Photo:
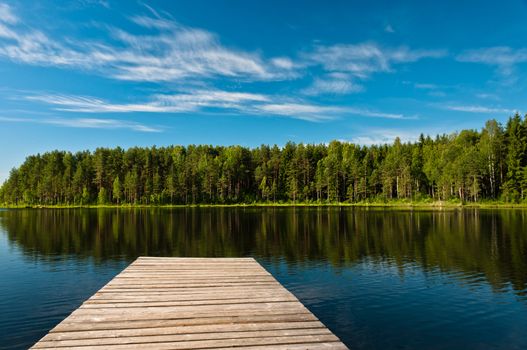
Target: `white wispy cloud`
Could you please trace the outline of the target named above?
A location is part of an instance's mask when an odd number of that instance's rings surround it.
[[[21,123],[31,123],[53,125],[65,127],[78,128],[103,129],[126,129],[141,132],[162,132],[161,128],[146,125],[139,123],[114,119],[84,118],[42,118],[44,119],[30,118],[4,117],[0,116],[0,122]]]
[[[169,18],[141,16],[133,16],[130,20],[150,33],[142,35],[134,34],[121,29],[109,27],[109,37],[106,41],[94,42],[87,42],[73,38],[50,36],[44,32],[32,28],[18,19],[8,5],[3,4],[0,8],[0,55],[17,62],[36,65],[69,67],[96,71],[117,79],[139,81],[172,81],[184,79],[219,77],[232,77],[249,80],[268,80],[283,79],[292,75],[293,62],[284,57],[267,61],[258,54],[224,46],[215,34],[202,29],[185,26]],[[112,44],[115,40],[119,41],[118,45]]]
[[[282,69],[291,70],[295,68],[295,64],[290,58],[286,57],[276,57],[271,59],[271,63],[275,66]]]
[[[457,60],[465,62],[473,62],[501,66],[513,65],[518,63],[527,62],[527,49],[524,48],[516,49],[504,46],[498,46],[500,47],[481,48],[477,49],[467,50],[457,56]]]
[[[285,116],[311,121],[321,121],[335,118],[336,115],[342,112],[342,108],[323,106],[305,103],[290,103],[286,102],[284,103],[275,103],[256,106],[255,111],[266,114]]]
[[[270,104],[265,104],[258,107],[257,110],[266,113],[277,115],[287,116],[310,121],[321,121],[352,116],[359,116],[371,118],[394,119],[404,120],[411,119],[417,119],[414,116],[408,117],[402,114],[394,113],[389,113],[361,108],[346,106],[326,106],[304,103],[286,103]]]
[[[418,119],[417,116],[405,116],[404,114],[396,113],[389,113],[374,111],[368,109],[358,108],[347,107],[345,109],[346,113],[358,115],[368,117],[377,118],[390,119],[409,120],[413,120]]]
[[[474,113],[494,113],[509,114],[517,112],[517,110],[498,107],[491,107],[476,105],[447,105],[442,107],[447,110],[456,111]]]
[[[22,31],[18,30],[18,26],[12,26],[13,23],[5,22],[0,21],[0,56],[6,57],[16,62],[30,64],[46,66],[65,66],[76,67],[84,69],[89,68],[95,64],[92,60],[96,58],[87,53],[85,55],[81,52],[67,47],[55,41],[50,39],[42,32],[35,30]]]
[[[365,78],[376,72],[387,72],[391,71],[393,66],[397,64],[414,62],[426,58],[438,58],[443,57],[448,53],[444,50],[433,50],[411,49],[405,46],[394,48],[385,48],[373,43],[361,43],[359,44],[339,44],[331,46],[317,46],[312,52],[306,53],[303,56],[307,63],[321,65],[326,71],[335,72],[346,72],[356,76]]]
[[[419,137],[420,133],[416,132],[403,130],[399,129],[372,129],[367,131],[367,133],[355,136],[356,137],[351,138],[350,142],[356,144],[368,146],[375,145],[392,144],[397,137],[403,143],[416,141]]]
[[[414,87],[417,89],[428,90],[436,90],[440,88],[437,84],[425,83],[414,83]]]
[[[110,8],[110,5],[108,1],[104,0],[79,0],[80,4],[83,6],[101,6],[108,9]]]
[[[65,118],[57,118],[55,119],[49,119],[45,120],[44,124],[50,124],[67,127],[80,128],[109,129],[127,129],[135,131],[144,132],[161,132],[162,128],[149,126],[143,124],[127,121],[112,119],[84,118],[67,119]]]
[[[477,63],[484,64],[496,67],[499,74],[505,77],[508,77],[514,74],[516,65],[518,64],[527,62],[527,48],[514,49],[506,46],[497,46],[495,47],[481,48],[464,51],[455,58],[459,61],[464,62]]]
[[[360,92],[364,90],[363,86],[355,82],[348,74],[342,73],[331,73],[322,78],[315,78],[312,84],[307,88],[301,91],[307,95],[335,94],[347,94],[356,92]]]
[[[95,113],[129,113],[138,112],[161,113],[178,113],[195,111],[201,108],[209,107],[239,109],[243,108],[243,105],[249,102],[261,102],[268,101],[268,97],[264,95],[247,93],[220,91],[222,90],[196,90],[188,93],[165,95],[159,94],[151,96],[150,100],[145,102],[129,104],[115,103],[110,102],[89,96],[81,96],[58,94],[37,94],[26,96],[25,99],[32,101],[36,101],[55,106],[55,110],[72,112]]]
[[[415,119],[415,117],[408,117],[402,114],[381,112],[367,109],[347,106],[324,106],[297,99],[293,100],[288,97],[250,93],[232,92],[220,90],[194,90],[186,93],[170,94],[160,94],[152,95],[146,102],[127,104],[115,103],[89,96],[81,96],[57,94],[35,94],[27,96],[26,100],[43,103],[53,106],[53,110],[87,113],[132,113],[136,112],[159,113],[186,113],[213,108],[220,112],[235,112],[240,115],[264,115],[288,117],[310,121],[323,121],[348,116],[360,116],[389,119]]]
[[[34,120],[32,119],[19,118],[11,117],[6,117],[0,116],[0,121],[3,122],[30,122]]]
[[[346,94],[364,91],[364,86],[356,81],[370,78],[374,73],[387,72],[393,72],[395,66],[399,64],[415,62],[425,58],[438,58],[443,57],[448,53],[444,50],[431,50],[411,49],[405,46],[390,48],[383,47],[375,43],[361,43],[357,44],[338,44],[330,46],[316,46],[311,52],[305,52],[301,55],[305,66],[321,66],[326,73],[326,77],[320,78],[316,77],[311,85],[302,91],[307,95],[332,94]]]
[[[14,24],[18,22],[18,18],[7,4],[4,4],[0,3],[0,22],[11,24]]]
[[[157,106],[154,104],[113,104],[103,100],[91,97],[83,96],[59,95],[35,95],[26,97],[27,100],[36,101],[56,106],[56,110],[73,112],[96,113],[105,113],[142,112],[163,112],[167,111],[165,106]]]
[[[435,97],[442,97],[440,98],[447,96],[447,91],[450,91],[456,88],[452,86],[441,85],[430,83],[412,83],[412,84],[415,89],[422,90],[427,92],[427,95]]]
[[[188,106],[193,108],[198,107],[214,107],[231,108],[239,106],[242,104],[249,103],[268,102],[271,98],[266,95],[254,93],[234,92],[219,90],[196,90],[187,93],[168,95],[155,95],[155,98],[159,101],[157,102],[164,105],[171,104],[181,106]]]
[[[202,110],[208,108],[220,109],[226,111],[235,111],[239,114],[260,115],[264,114],[289,117],[306,120],[317,121],[331,118],[329,114],[334,115],[341,109],[330,107],[319,106],[303,102],[292,103],[288,102],[271,102],[271,97],[266,95],[215,90],[196,90],[189,93],[154,95],[147,101],[135,104],[119,104],[88,96],[81,96],[46,94],[26,96],[27,100],[40,102],[54,106],[55,110],[72,112],[95,113],[128,113],[139,112],[162,113],[182,113]],[[279,100],[284,98],[273,98]]]
[[[497,95],[493,93],[489,93],[486,92],[482,93],[477,93],[474,95],[478,98],[488,100],[500,100],[500,97]]]

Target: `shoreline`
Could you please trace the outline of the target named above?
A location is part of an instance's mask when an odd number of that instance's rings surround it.
[[[527,209],[527,203],[510,203],[494,202],[472,203],[440,202],[374,202],[370,203],[366,202],[350,203],[342,202],[340,203],[245,203],[223,204],[127,204],[119,205],[115,204],[67,205],[0,205],[0,209],[141,209],[158,208],[162,209],[179,208],[289,208],[314,208],[343,207],[360,208],[393,209],[432,209],[436,210],[449,209]]]

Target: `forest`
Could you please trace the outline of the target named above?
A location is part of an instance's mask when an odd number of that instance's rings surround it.
[[[243,204],[260,203],[356,203],[405,201],[456,201],[463,202],[501,201],[512,203],[527,201],[527,118],[516,114],[503,125],[494,120],[488,120],[481,130],[465,130],[448,135],[426,136],[422,134],[416,142],[402,142],[397,137],[393,144],[365,146],[336,141],[326,144],[297,144],[290,142],[283,147],[263,145],[257,147],[196,145],[141,148],[99,148],[92,152],[55,151],[29,156],[19,168],[14,168],[0,189],[0,203],[7,205],[129,205]]]

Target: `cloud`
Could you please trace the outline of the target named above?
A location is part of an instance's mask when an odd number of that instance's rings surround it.
[[[345,106],[325,106],[302,103],[282,103],[278,104],[268,104],[259,106],[257,110],[271,114],[287,116],[310,121],[321,121],[350,116],[359,116],[371,118],[394,119],[404,120],[409,119],[417,119],[414,117],[407,117],[402,114],[373,111],[368,109]]]
[[[84,128],[107,129],[127,129],[135,131],[144,132],[160,132],[163,130],[157,127],[153,127],[134,122],[111,119],[82,118],[71,119],[59,118],[54,119],[49,119],[44,121],[45,124],[51,124],[61,126],[77,128]]]
[[[231,92],[219,90],[196,90],[188,93],[171,95],[156,95],[156,98],[161,101],[171,102],[177,104],[188,104],[192,106],[215,106],[224,107],[235,106],[241,103],[252,102],[266,102],[270,100],[269,96],[261,94],[238,92]]]
[[[419,137],[420,133],[410,131],[390,129],[371,129],[365,134],[359,135],[351,139],[350,142],[356,144],[367,146],[375,145],[392,144],[398,137],[403,143],[416,141]]]
[[[85,69],[89,68],[95,64],[97,57],[90,57],[90,54],[80,52],[66,47],[61,44],[49,39],[45,34],[39,31],[33,30],[21,32],[6,22],[4,24],[0,22],[0,56],[6,57],[16,62],[30,64],[46,66],[54,66],[77,67]]]
[[[344,110],[348,113],[367,117],[378,118],[389,119],[408,120],[412,120],[419,119],[415,116],[406,116],[402,114],[394,113],[387,113],[375,111],[367,110],[369,109],[353,108],[349,107]]]
[[[491,93],[477,93],[475,96],[478,98],[482,99],[493,100],[500,100],[500,97],[498,95]]]
[[[448,110],[455,111],[474,113],[498,113],[507,114],[516,113],[517,110],[502,108],[488,107],[476,105],[449,105],[442,107]]]
[[[413,49],[403,46],[395,48],[386,48],[373,43],[360,43],[358,44],[338,44],[330,46],[317,45],[312,51],[301,54],[304,66],[321,66],[328,76],[321,78],[315,78],[312,85],[302,91],[308,95],[316,95],[328,93],[333,94],[345,94],[359,92],[364,90],[363,86],[355,80],[370,78],[374,73],[387,72],[392,72],[395,65],[399,64],[415,62],[425,58],[440,58],[448,53],[444,50],[429,50]]]
[[[56,106],[55,110],[72,112],[95,113],[118,113],[141,112],[173,112],[186,111],[191,109],[183,106],[169,106],[151,102],[150,103],[136,104],[115,104],[96,98],[84,96],[58,95],[49,94],[47,95],[41,95],[27,96],[26,100],[41,102]]]
[[[464,51],[463,53],[457,56],[457,59],[462,62],[471,62],[482,63],[491,65],[504,66],[513,65],[518,63],[527,62],[527,49],[522,48],[520,49],[513,49],[509,47],[501,46],[499,47],[482,48]]]
[[[30,95],[25,97],[27,100],[40,102],[55,106],[55,110],[72,112],[95,113],[127,113],[138,112],[161,113],[178,113],[195,111],[201,108],[209,107],[238,109],[243,108],[243,105],[249,102],[263,102],[268,101],[268,97],[264,95],[247,93],[220,91],[222,90],[195,90],[188,93],[165,95],[160,94],[151,96],[150,100],[140,103],[126,104],[112,103],[101,99],[88,96],[81,96],[57,94],[52,94]]]
[[[461,62],[478,63],[497,67],[497,72],[504,77],[509,77],[513,75],[515,71],[515,66],[518,64],[527,62],[527,48],[514,49],[506,46],[499,46],[495,47],[492,47],[467,50],[458,55],[456,59]]]
[[[271,63],[275,66],[283,69],[290,70],[294,68],[296,66],[295,65],[291,59],[287,57],[277,57],[272,59],[271,58]]]
[[[202,30],[175,25],[170,27],[171,23],[158,20],[154,23],[146,24],[143,19],[143,24],[161,31],[156,36],[138,36],[125,33],[121,35],[122,42],[131,45],[124,50],[111,49],[115,52],[112,57],[116,62],[115,66],[116,70],[113,75],[116,79],[139,81],[168,81],[199,77],[213,77],[217,76],[230,77],[251,80],[266,80],[279,79],[280,75],[275,66],[267,65],[258,55],[226,48],[221,45],[215,35]]]
[[[110,3],[109,5],[108,1],[102,0],[79,0],[80,5],[83,6],[100,6],[109,9],[110,7]]]
[[[160,132],[163,130],[158,127],[149,126],[139,123],[127,121],[112,119],[86,118],[48,118],[44,119],[26,118],[0,117],[0,122],[25,123],[32,123],[52,125],[75,128],[107,129],[126,129],[141,132]]]
[[[134,34],[118,28],[108,27],[108,38],[102,41],[91,42],[74,38],[58,37],[51,39],[49,35],[21,24],[9,6],[3,4],[0,9],[2,17],[0,24],[0,55],[16,62],[44,66],[56,66],[94,71],[121,80],[157,82],[190,79],[222,77],[232,77],[244,80],[275,80],[284,79],[293,75],[293,63],[286,57],[265,60],[258,54],[225,47],[215,34],[202,29],[185,26],[169,18],[141,16],[133,16],[130,20],[147,33],[140,35]]]
[[[389,24],[385,26],[384,31],[388,33],[394,33],[395,31],[391,25]]]
[[[393,66],[397,64],[414,62],[426,58],[438,58],[446,56],[446,50],[415,50],[404,46],[396,48],[384,48],[374,43],[361,43],[359,44],[339,44],[331,46],[317,46],[312,52],[306,53],[303,56],[307,63],[313,65],[321,65],[326,71],[333,72],[345,72],[355,76],[365,78],[376,72],[387,72],[391,71]]]
[[[187,93],[173,94],[159,94],[151,96],[147,102],[132,104],[121,104],[108,102],[97,98],[86,96],[59,95],[49,94],[27,96],[26,100],[41,102],[54,106],[54,110],[88,113],[128,113],[139,112],[162,113],[183,113],[212,108],[252,115],[260,115],[264,114],[284,116],[313,121],[328,119],[327,113],[334,114],[341,109],[319,106],[303,102],[294,103],[286,102],[272,102],[269,96],[258,94],[235,92],[230,92],[219,90],[196,90]],[[284,98],[274,98],[279,100]]]
[[[265,114],[286,116],[311,121],[320,121],[332,119],[340,112],[342,112],[342,109],[335,107],[331,107],[302,103],[277,103],[275,104],[265,104],[257,106],[255,110]]]
[[[428,96],[439,97],[444,97],[448,94],[444,91],[455,89],[455,87],[451,86],[444,85],[440,85],[428,83],[413,83],[414,88],[420,90],[426,91]]]
[[[220,90],[194,90],[186,93],[166,94],[160,94],[152,95],[146,102],[127,104],[109,102],[101,99],[89,96],[80,96],[57,94],[35,94],[25,97],[26,100],[44,103],[53,106],[53,110],[72,112],[93,113],[185,113],[213,109],[226,112],[235,112],[240,115],[267,115],[288,117],[310,121],[322,121],[350,115],[389,119],[415,119],[415,117],[408,117],[401,114],[380,112],[367,109],[347,106],[324,106],[315,104],[298,99],[294,100],[284,96],[274,96],[254,93],[232,92]]]
[[[313,81],[312,85],[302,91],[304,93],[307,95],[336,94],[347,94],[356,92],[360,92],[364,90],[363,86],[352,81],[349,75],[340,73],[335,73],[328,75],[324,78],[317,78]]]
[[[0,22],[6,23],[9,24],[14,24],[18,22],[18,18],[13,12],[10,6],[9,5],[0,3]]]
[[[414,83],[414,87],[417,89],[428,90],[436,90],[440,88],[439,86],[435,84],[425,83]]]

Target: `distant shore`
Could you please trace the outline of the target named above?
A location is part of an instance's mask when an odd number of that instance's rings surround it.
[[[92,208],[98,209],[108,208],[123,209],[146,208],[261,208],[310,207],[314,208],[335,207],[379,208],[378,209],[388,208],[393,209],[435,209],[439,210],[444,209],[480,208],[485,209],[527,209],[527,203],[509,203],[496,201],[476,202],[468,202],[464,203],[447,201],[389,201],[387,202],[365,202],[349,203],[345,202],[327,203],[318,203],[314,202],[301,203],[285,202],[253,203],[213,204],[126,204],[119,205],[115,204],[101,204],[41,205],[0,205],[0,209],[59,209]]]

